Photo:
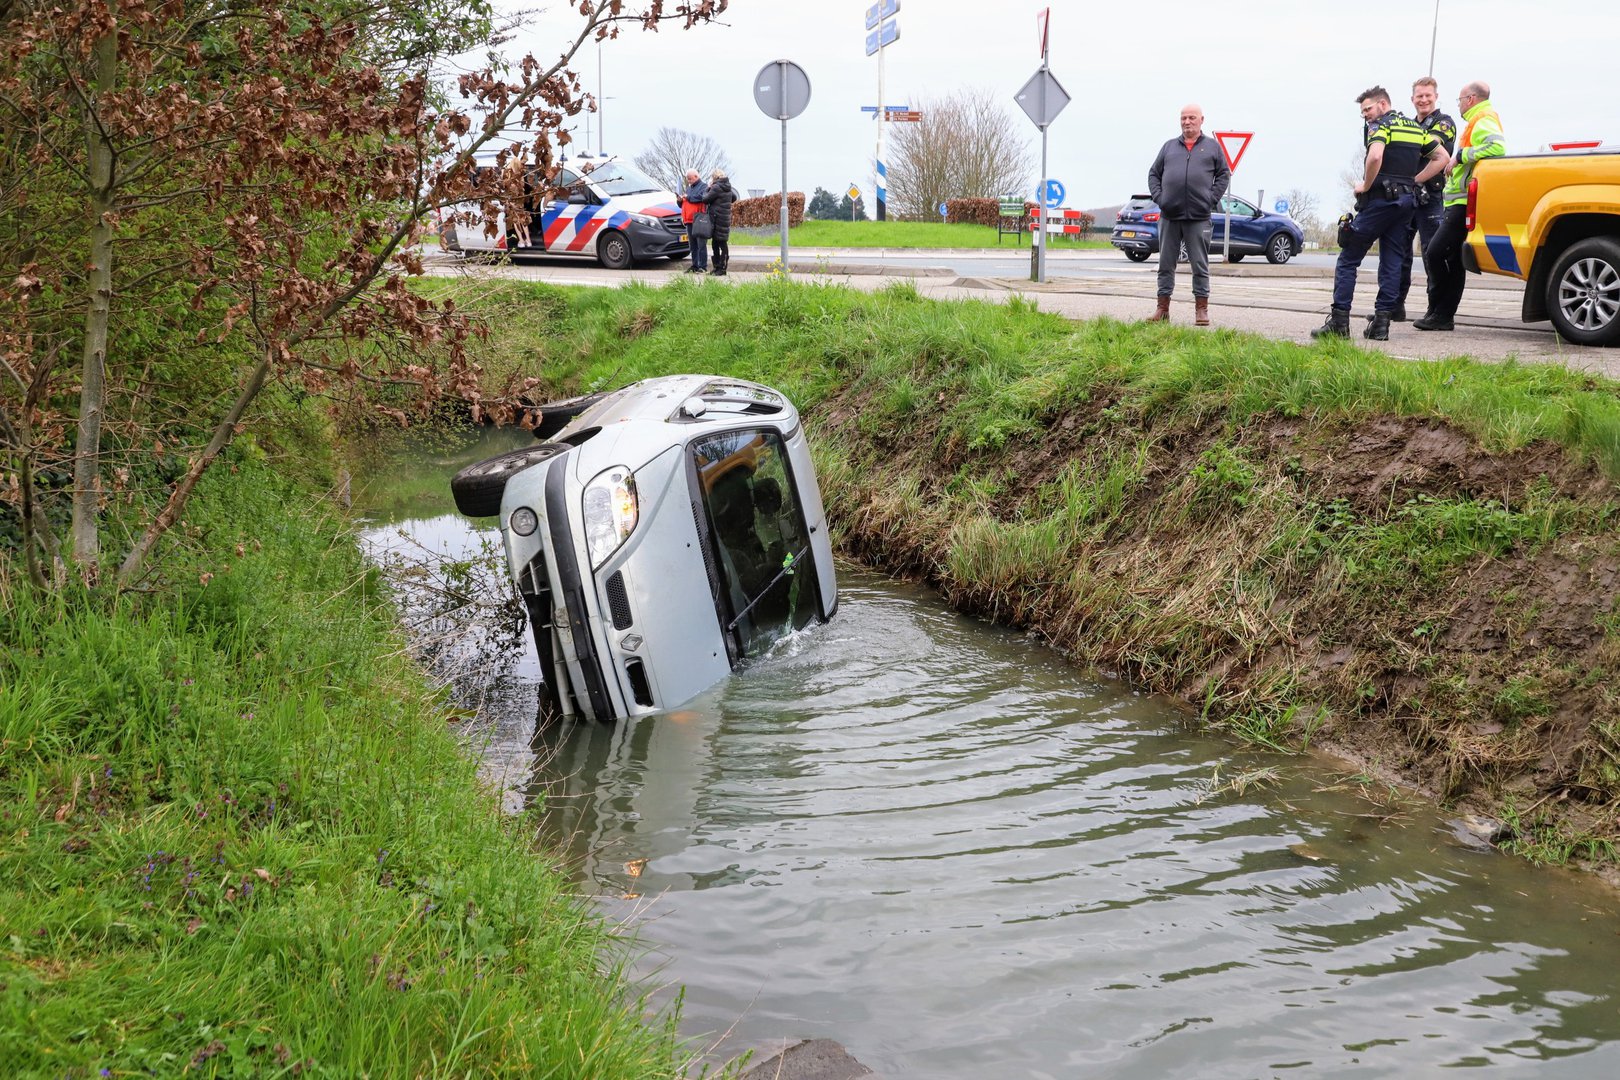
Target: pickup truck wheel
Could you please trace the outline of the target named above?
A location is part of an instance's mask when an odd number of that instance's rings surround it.
[[[463,468],[452,477],[450,485],[458,511],[469,517],[486,517],[498,514],[506,483],[513,474],[570,448],[566,444],[542,443],[501,454]]]
[[[598,244],[598,259],[604,267],[611,270],[625,270],[631,267],[633,260],[632,252],[628,240],[622,232],[614,229],[607,231]]]
[[[1151,253],[1143,250],[1128,249],[1123,252],[1128,259],[1134,262],[1143,262],[1147,260]]]
[[[1293,251],[1291,239],[1286,233],[1280,232],[1274,235],[1268,240],[1265,250],[1267,261],[1273,264],[1284,264],[1292,257]]]
[[[1576,344],[1594,346],[1620,346],[1620,242],[1608,237],[1594,237],[1575,243],[1555,263],[1548,286],[1547,308],[1557,332],[1565,339]]]

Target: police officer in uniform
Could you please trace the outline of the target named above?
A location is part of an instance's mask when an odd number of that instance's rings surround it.
[[[1444,169],[1442,175],[1417,188],[1417,207],[1404,249],[1401,285],[1396,305],[1391,315],[1391,322],[1407,321],[1406,300],[1410,289],[1414,257],[1413,240],[1420,237],[1423,251],[1427,254],[1444,216]],[[1415,111],[1413,119],[1438,140],[1449,157],[1454,149],[1458,126],[1453,118],[1438,108],[1438,84],[1432,76],[1425,76],[1413,82],[1412,101]],[[1432,295],[1432,281],[1428,288]]]
[[[1415,187],[1439,175],[1448,159],[1434,135],[1392,109],[1387,90],[1374,86],[1356,98],[1367,125],[1364,136],[1366,151],[1364,179],[1355,186],[1357,214],[1347,228],[1341,230],[1341,250],[1336,265],[1331,315],[1312,335],[1317,338],[1350,336],[1349,320],[1359,266],[1374,242],[1380,242],[1378,290],[1374,313],[1363,333],[1370,340],[1387,340],[1390,320],[1401,288],[1402,248],[1406,245],[1416,202]]]

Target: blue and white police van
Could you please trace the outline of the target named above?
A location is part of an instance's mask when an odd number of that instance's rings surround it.
[[[678,197],[626,161],[611,157],[596,158],[582,157],[566,163],[546,191],[533,193],[530,205],[529,246],[521,246],[517,231],[500,214],[492,236],[476,206],[466,203],[443,215],[441,235],[445,249],[458,254],[500,253],[516,258],[526,256],[579,256],[593,258],[608,269],[629,269],[635,262],[664,257],[680,258],[689,256],[688,236]],[[495,154],[480,154],[475,160],[476,168],[495,168]]]

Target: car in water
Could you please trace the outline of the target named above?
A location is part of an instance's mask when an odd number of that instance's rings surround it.
[[[592,258],[607,269],[626,270],[638,262],[662,257],[683,258],[690,254],[686,224],[682,220],[678,197],[630,163],[614,157],[595,158],[581,157],[563,165],[550,185],[530,185],[529,246],[522,246],[518,232],[501,212],[490,229],[474,204],[463,204],[442,216],[440,235],[444,248],[455,255],[503,254],[514,259],[530,256],[574,256]],[[485,153],[474,158],[474,169],[496,168],[496,155]]]
[[[1249,255],[1263,254],[1272,264],[1285,263],[1303,250],[1304,238],[1302,228],[1288,215],[1266,212],[1241,197],[1226,195],[1212,218],[1212,254],[1225,250],[1227,213],[1231,215],[1231,236],[1230,261],[1237,262]],[[1134,195],[1119,211],[1110,241],[1132,261],[1143,262],[1158,253],[1160,210],[1149,195]]]
[[[694,374],[652,378],[612,391],[544,407],[536,444],[487,459],[460,471],[450,483],[459,511],[476,518],[497,514],[510,574],[528,615],[543,676],[541,721],[577,718],[604,720],[674,710],[790,633],[833,617],[838,597],[827,521],[800,415],[784,393],[740,379]]]

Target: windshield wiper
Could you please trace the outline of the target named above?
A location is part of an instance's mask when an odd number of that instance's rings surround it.
[[[728,633],[732,631],[742,619],[746,617],[749,613],[784,577],[792,574],[799,561],[803,559],[809,550],[807,543],[798,553],[784,560],[782,568],[738,614],[725,628]]]

